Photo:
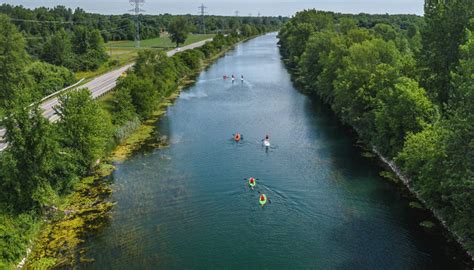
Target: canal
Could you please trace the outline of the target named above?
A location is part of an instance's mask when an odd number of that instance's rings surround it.
[[[268,34],[239,45],[199,75],[196,84],[184,90],[156,127],[160,134],[168,136],[170,143],[168,148],[140,152],[118,165],[114,174],[112,199],[117,202],[110,225],[98,235],[86,243],[88,254],[95,262],[83,268],[90,269],[372,269],[453,269],[461,267],[446,251],[444,240],[419,228],[416,212],[408,206],[409,200],[400,194],[396,186],[378,175],[381,169],[375,160],[363,157],[361,149],[355,146],[354,136],[320,103],[310,99],[296,90],[280,58],[276,34]],[[259,207],[258,192],[265,193],[271,201],[264,207]],[[249,189],[244,178],[252,176],[258,178],[255,190]],[[272,145],[269,149],[262,147],[261,140],[268,133]],[[243,140],[237,144],[231,138],[235,132],[243,133]],[[224,74],[239,78],[234,82],[222,79]]]

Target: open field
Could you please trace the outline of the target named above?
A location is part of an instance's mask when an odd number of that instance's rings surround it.
[[[95,77],[115,69],[128,63],[133,62],[137,55],[138,50],[145,49],[155,49],[166,50],[176,47],[166,35],[161,37],[141,41],[141,48],[135,48],[135,41],[112,41],[105,44],[108,53],[110,57],[109,61],[104,64],[95,71],[79,72],[76,73],[77,79]],[[180,46],[184,46],[207,39],[212,38],[215,34],[193,34],[189,35],[185,43]]]
[[[168,36],[162,36],[162,37],[145,40],[142,40],[140,44],[142,48],[173,48],[177,45],[170,40]],[[106,44],[106,48],[122,48],[135,49],[135,41],[111,41]],[[183,46],[203,40],[211,38],[215,35],[212,34],[190,34],[187,39]]]

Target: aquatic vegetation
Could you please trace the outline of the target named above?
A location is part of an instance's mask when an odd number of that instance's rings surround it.
[[[380,176],[389,180],[396,183],[399,183],[400,180],[398,178],[393,172],[389,171],[381,171],[379,174]]]
[[[419,224],[419,225],[425,229],[429,231],[433,230],[436,226],[432,221],[424,221]]]
[[[101,164],[97,169],[95,174],[80,181],[75,187],[75,191],[67,197],[63,206],[58,211],[59,214],[45,224],[40,233],[26,264],[26,268],[39,269],[47,269],[64,267],[69,268],[81,263],[89,261],[84,255],[84,250],[81,245],[89,235],[96,233],[108,223],[110,216],[110,211],[114,204],[108,200],[112,191],[106,177],[113,172],[114,168],[111,164]]]
[[[424,206],[420,203],[415,201],[409,203],[410,208],[414,209],[425,210],[426,210]]]

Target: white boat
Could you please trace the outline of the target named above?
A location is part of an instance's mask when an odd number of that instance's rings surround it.
[[[270,147],[270,141],[268,140],[263,140],[263,145],[266,147]]]

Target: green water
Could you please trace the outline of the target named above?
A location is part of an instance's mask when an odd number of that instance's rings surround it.
[[[201,74],[196,85],[185,90],[158,125],[157,130],[170,138],[170,148],[141,152],[117,166],[114,179],[112,199],[118,203],[114,210],[111,224],[101,233],[86,243],[94,263],[83,267],[89,269],[444,269],[462,268],[447,252],[445,242],[436,235],[425,233],[417,224],[421,221],[417,212],[408,207],[408,200],[402,197],[394,185],[379,177],[380,169],[373,160],[362,157],[359,149],[354,146],[354,138],[323,105],[301,94],[293,87],[288,73],[280,60],[275,34],[269,34],[240,45]],[[272,202],[263,208],[259,207],[257,190],[266,194]],[[245,75],[245,82],[223,81],[223,74]],[[258,177],[256,190],[249,190],[243,177]],[[266,133],[270,135],[272,147],[268,149],[262,147],[261,140]],[[244,139],[241,143],[232,142],[231,137],[234,132],[242,132]]]

